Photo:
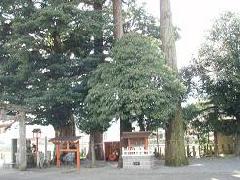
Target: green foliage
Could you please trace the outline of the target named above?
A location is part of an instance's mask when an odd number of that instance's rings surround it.
[[[151,38],[136,34],[128,34],[116,43],[112,51],[113,59],[99,66],[92,76],[89,82],[90,89],[86,98],[85,101],[88,118],[91,122],[107,122],[106,125],[113,118],[119,118],[123,121],[133,121],[143,116],[149,128],[155,128],[161,124],[164,124],[173,114],[180,97],[184,93],[184,88],[173,72],[166,66],[162,53],[159,47],[159,42]],[[78,122],[80,127],[85,119],[84,118]],[[81,127],[88,130],[89,126],[85,127]]]
[[[135,32],[141,33],[141,34],[150,36],[155,38],[158,39],[160,38],[160,23],[158,19],[147,13],[144,6],[139,6],[136,0],[129,0],[124,4],[123,9],[126,9],[123,14],[124,24],[123,22],[123,27],[124,33]]]
[[[94,78],[91,78],[91,86],[87,86],[88,80],[92,75],[100,75],[101,65],[98,70],[93,74],[92,73],[108,54],[113,45],[113,41],[112,32],[113,28],[112,19],[112,7],[108,4],[112,1],[98,0],[46,0],[38,1],[32,0],[26,1],[16,0],[0,1],[0,61],[1,65],[0,70],[1,100],[13,104],[28,106],[35,117],[32,123],[47,125],[50,124],[57,128],[67,125],[70,117],[77,111],[76,117],[86,117],[91,116],[87,113],[86,108],[92,108],[89,112],[99,109],[102,110],[103,104],[106,108],[111,107],[112,111],[99,111],[93,116],[99,122],[97,128],[102,130],[108,127],[109,123],[116,114],[112,114],[114,108],[119,109],[116,105],[114,97],[110,96],[110,100],[105,102],[105,96],[101,98],[101,92],[105,91],[110,93],[114,92],[103,86],[96,87],[95,94],[99,91],[98,97],[100,101],[94,100],[90,100],[98,102],[93,106],[85,107],[85,101],[89,101],[90,95],[86,97],[89,88],[91,88]],[[137,6],[135,1],[129,1],[124,9],[125,19],[124,28],[126,32],[140,32],[145,35],[149,35],[155,37],[159,37],[158,31],[159,27],[157,21],[142,8]],[[135,92],[132,97],[134,101],[142,102],[141,98],[145,99],[149,99],[149,103],[155,102],[159,95],[150,92],[144,94],[137,98],[140,92]],[[133,118],[137,115],[141,114],[142,111],[137,104],[129,105],[125,106],[130,110],[124,113],[123,117]],[[144,76],[137,72],[133,72],[125,71],[130,75],[124,74],[125,80],[129,76]],[[93,10],[92,7],[99,3],[103,5],[102,10]],[[82,123],[84,123],[92,129],[90,119],[86,118]],[[166,79],[174,80],[175,75],[169,75]],[[152,105],[148,110],[148,114],[152,111],[156,111]],[[104,66],[113,66],[113,63],[104,63]],[[104,70],[100,76],[109,76],[102,74],[108,70]],[[128,96],[132,92],[123,92]],[[161,116],[156,114],[151,119]],[[162,116],[169,114],[164,111]],[[163,95],[171,97],[170,93]],[[142,105],[147,109],[147,103]],[[164,101],[158,104],[163,104],[168,103]],[[114,102],[114,104],[106,104],[109,102]],[[93,94],[93,90],[88,92]],[[131,26],[127,25],[131,22]],[[153,97],[148,98],[153,94]],[[150,115],[147,115],[149,120]]]
[[[96,67],[101,58],[90,53],[94,48],[94,44],[92,37],[100,36],[104,25],[104,17],[99,15],[100,12],[94,11],[85,11],[78,8],[78,3],[74,1],[58,1],[57,5],[55,1],[42,1],[40,6],[36,1],[29,1],[29,4],[19,1],[10,2],[1,4],[6,11],[2,17],[6,17],[3,21],[8,23],[12,32],[8,41],[4,47],[7,53],[8,57],[1,60],[5,62],[1,67],[1,74],[0,79],[2,90],[1,99],[13,104],[28,105],[32,110],[31,114],[35,115],[34,123],[46,125],[50,124],[57,128],[66,126],[75,109],[83,100],[87,92],[86,82],[87,80],[86,75]],[[28,8],[28,15],[25,14],[25,8]],[[12,10],[13,7],[20,8]]]
[[[240,15],[228,12],[220,17],[214,24],[205,42],[200,50],[198,59],[196,60],[195,67],[198,71],[198,75],[200,78],[201,87],[201,91],[218,110],[219,116],[223,117],[223,119],[221,127],[227,129],[231,129],[233,134],[240,131],[239,123],[240,119],[240,47],[240,43],[239,39],[240,33]],[[225,121],[226,117],[228,117],[233,120],[235,116],[236,120],[232,121]],[[234,125],[236,128],[229,127]],[[227,124],[231,125],[226,128]]]

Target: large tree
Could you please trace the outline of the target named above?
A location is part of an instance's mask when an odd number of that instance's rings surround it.
[[[29,1],[25,3],[21,1],[0,2],[6,13],[2,16],[9,25],[12,30],[10,38],[8,42],[4,47],[7,52],[7,58],[4,58],[4,63],[1,70],[1,82],[3,91],[2,98],[10,103],[23,104],[30,106],[35,117],[32,123],[47,125],[49,124],[53,125],[57,136],[70,136],[75,134],[75,123],[73,117],[74,110],[83,100],[87,91],[85,84],[86,84],[88,72],[95,68],[102,58],[99,53],[91,54],[93,50],[97,51],[95,46],[99,44],[97,40],[93,41],[91,37],[101,37],[103,24],[103,18],[99,18],[99,11],[84,10],[78,7],[79,2],[73,1],[48,1],[39,1],[41,2]]]
[[[169,121],[166,125],[165,132],[166,130],[165,155],[165,165],[170,166],[179,166],[188,164],[185,151],[184,140],[184,132],[182,116],[182,112],[180,103],[181,103],[179,98],[179,103],[177,106],[174,116]],[[175,29],[172,23],[172,15],[171,11],[170,0],[160,0],[160,31],[161,47],[163,52],[165,56],[166,64],[172,69],[177,72],[177,61],[175,41],[176,41],[176,34]]]
[[[130,34],[122,37],[115,45],[112,51],[113,59],[99,66],[89,81],[89,85],[90,89],[85,100],[85,106],[88,117],[89,124],[93,124],[93,128],[107,128],[114,118],[124,122],[132,122],[140,116],[144,116],[144,119],[148,121],[156,121],[163,122],[171,116],[176,109],[180,96],[184,93],[184,88],[176,76],[164,63],[164,59],[157,41],[147,37],[137,34]],[[85,126],[89,128],[91,126]]]
[[[217,108],[219,109],[219,114],[226,119],[233,119],[230,121],[222,121],[223,124],[219,130],[223,128],[225,132],[231,131],[231,134],[235,135],[236,142],[235,151],[236,155],[240,155],[240,90],[240,59],[239,61],[240,53],[240,43],[239,39],[240,35],[240,18],[239,14],[235,14],[229,12],[224,14],[218,19],[217,19],[207,37],[205,42],[200,49],[198,57],[195,63],[195,67],[198,71],[198,75],[200,79],[201,88],[201,92],[204,96],[207,99]]]

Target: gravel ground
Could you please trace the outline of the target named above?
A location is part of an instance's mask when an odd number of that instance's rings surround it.
[[[190,160],[190,165],[188,166],[174,168],[172,167],[168,167],[162,166],[163,162],[159,162],[156,168],[149,170],[134,170],[118,169],[116,163],[112,163],[98,162],[96,168],[88,168],[88,162],[82,162],[80,172],[71,167],[63,167],[59,169],[54,167],[45,169],[30,169],[26,171],[22,172],[14,169],[0,169],[0,180],[69,180],[125,180],[235,180],[240,179],[240,158],[222,158],[220,159],[198,159]]]

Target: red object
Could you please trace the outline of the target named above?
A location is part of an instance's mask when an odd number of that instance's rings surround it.
[[[81,137],[58,137],[48,140],[56,145],[56,151],[57,163],[57,167],[60,168],[61,162],[60,158],[61,152],[65,153],[70,152],[76,152],[77,156],[77,169],[80,170],[80,156],[79,139]],[[66,146],[67,144],[67,148]]]
[[[108,158],[110,161],[116,161],[118,157],[117,156],[114,152],[113,154],[110,154]]]

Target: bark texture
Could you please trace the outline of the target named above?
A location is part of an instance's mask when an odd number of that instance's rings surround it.
[[[103,134],[100,132],[94,132],[90,134],[90,140],[89,149],[87,157],[90,160],[94,160],[92,161],[99,160],[104,160],[104,156],[103,143]],[[91,138],[93,138],[94,146],[93,150],[95,151],[92,151],[91,144],[92,146],[91,142]],[[95,157],[95,159],[91,158],[94,157]],[[94,156],[93,154],[94,152]]]
[[[122,5],[121,0],[113,0],[113,9],[114,25],[114,35],[115,39],[120,39],[123,35],[122,17]]]
[[[55,137],[65,137],[63,136],[67,137],[74,136],[76,135],[76,131],[74,118],[72,114],[66,124],[63,125],[59,127],[54,127],[55,133]]]
[[[161,46],[161,48],[165,55],[166,63],[167,65],[176,71],[177,71],[177,58],[176,54],[175,37],[175,30],[172,23],[172,15],[171,11],[170,0],[160,0],[160,39],[162,43]]]
[[[171,119],[168,124],[165,130],[166,131],[165,152],[165,165],[170,166],[180,166],[188,164],[188,159],[187,161],[184,142],[184,133],[182,117],[181,112],[181,107],[180,102],[175,113],[174,118]],[[175,31],[172,22],[172,15],[171,11],[170,0],[160,0],[160,38],[162,42],[161,47],[165,55],[166,63],[166,64],[174,70],[177,71],[177,61],[175,41]]]
[[[94,138],[94,134],[90,134],[90,145],[91,159],[91,167],[95,167],[96,165],[96,157],[95,154],[96,156],[95,151],[94,145],[95,146]]]
[[[27,167],[27,163],[26,148],[26,131],[25,118],[25,114],[24,112],[20,112],[19,117],[19,153],[18,151],[19,157],[19,170],[24,171],[25,171]]]
[[[123,31],[122,16],[122,4],[121,0],[112,0],[113,2],[113,9],[114,25],[114,37],[116,40],[120,39],[123,35]],[[120,150],[119,154],[118,167],[121,168],[123,167],[122,152],[122,144],[121,140],[122,134],[122,121],[120,118]]]

